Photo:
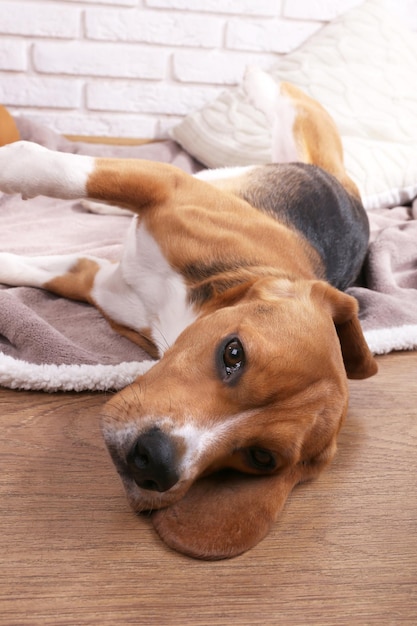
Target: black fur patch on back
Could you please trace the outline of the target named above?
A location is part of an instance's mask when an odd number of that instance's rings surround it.
[[[253,182],[249,179],[248,187],[241,196],[253,206],[272,215],[281,222],[301,233],[318,252],[325,266],[327,282],[342,290],[346,289],[355,279],[359,273],[367,251],[369,236],[369,225],[367,216],[360,200],[350,195],[334,177],[319,167],[301,163],[273,164],[256,169]]]

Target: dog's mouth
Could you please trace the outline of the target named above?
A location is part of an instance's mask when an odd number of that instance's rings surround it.
[[[171,548],[194,558],[214,560],[233,557],[249,549],[264,537],[284,504],[289,492],[298,481],[298,476],[286,473],[281,476],[264,476],[248,475],[232,469],[220,469],[211,473],[184,477],[175,469],[166,470],[163,464],[152,478],[145,477],[151,464],[142,450],[143,438],[139,438],[141,443],[133,442],[124,458],[114,444],[108,441],[108,448],[123,483],[129,503],[135,513],[148,516],[161,539]],[[166,442],[162,442],[161,448],[167,460],[171,460],[171,452],[164,449]]]
[[[167,412],[149,410],[145,413],[143,405],[124,404],[122,412],[120,401],[106,407],[102,422],[102,430],[110,455],[123,483],[129,504],[136,513],[150,513],[151,522],[165,543],[176,550],[197,558],[212,559],[226,558],[240,554],[254,545],[264,537],[276,519],[293,487],[303,478],[306,469],[299,463],[281,462],[277,451],[274,457],[259,441],[252,442],[249,448],[244,448],[244,439],[239,437],[239,426],[253,416],[253,409],[232,415],[229,419],[210,423],[182,415],[176,419]],[[255,473],[247,473],[242,470],[250,463]],[[227,448],[233,440],[232,455]]]

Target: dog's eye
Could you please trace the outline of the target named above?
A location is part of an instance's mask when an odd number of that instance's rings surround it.
[[[224,338],[222,342],[217,347],[215,354],[215,364],[218,375],[223,382],[232,386],[237,383],[244,369],[246,362],[245,352],[241,341],[235,335],[230,335]]]
[[[223,355],[223,362],[225,370],[226,376],[229,377],[238,371],[243,366],[244,362],[244,352],[243,347],[240,341],[236,338],[229,341],[224,348]]]
[[[259,470],[268,471],[275,469],[276,465],[276,460],[274,455],[269,451],[265,449],[261,448],[248,448],[247,453],[248,461],[252,467]]]

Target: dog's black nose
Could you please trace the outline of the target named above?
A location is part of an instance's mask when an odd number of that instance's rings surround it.
[[[166,491],[178,482],[179,476],[176,470],[176,452],[174,444],[170,437],[159,429],[155,427],[141,435],[137,440],[128,455],[127,460],[129,469],[137,485],[143,489],[161,492]]]

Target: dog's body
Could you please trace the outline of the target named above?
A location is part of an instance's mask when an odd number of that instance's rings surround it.
[[[319,105],[285,83],[272,97],[271,108],[264,111],[276,127],[275,113],[283,110],[290,125],[274,130],[276,155],[287,163],[191,176],[171,166],[144,161],[102,159],[55,153],[29,143],[12,144],[0,150],[0,189],[30,197],[41,194],[61,198],[90,198],[123,206],[136,214],[127,236],[121,261],[114,263],[97,258],[55,257],[22,258],[0,254],[0,282],[45,288],[66,297],[86,301],[97,307],[117,331],[143,346],[159,362],[106,404],[102,429],[134,510],[154,510],[154,525],[168,544],[186,553],[204,558],[221,558],[238,554],[256,543],[266,534],[294,485],[313,476],[332,459],[336,448],[336,437],[346,412],[348,399],[346,376],[361,378],[374,374],[377,368],[361,333],[355,300],[342,292],[358,274],[367,249],[368,225],[356,188],[344,172],[340,141],[330,118]],[[271,87],[249,76],[251,93],[271,95]]]

